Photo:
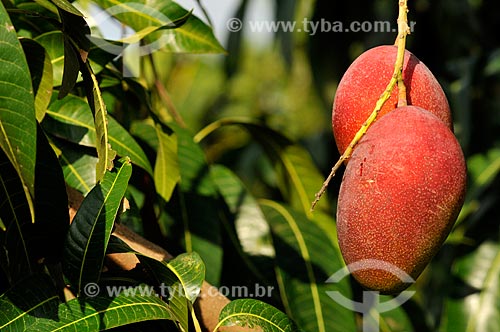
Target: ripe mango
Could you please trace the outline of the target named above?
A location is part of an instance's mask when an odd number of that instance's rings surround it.
[[[343,153],[361,126],[372,112],[377,101],[392,77],[397,53],[397,47],[390,45],[384,45],[367,50],[352,63],[343,76],[337,88],[333,105],[332,116],[332,126],[335,139],[339,152]],[[403,78],[406,88],[408,105],[412,105],[421,107],[436,115],[452,130],[452,120],[449,105],[441,86],[427,66],[409,51],[405,51],[403,69]],[[391,97],[383,106],[377,118],[378,120],[397,106],[397,87],[392,92]]]
[[[466,165],[460,145],[448,125],[431,113],[419,107],[407,106],[393,110],[373,124],[357,145],[345,171],[339,194],[337,214],[338,242],[347,267],[358,265],[352,275],[365,287],[386,294],[399,292],[410,286],[396,273],[399,269],[415,280],[440,248],[453,226],[464,200],[466,185]]]

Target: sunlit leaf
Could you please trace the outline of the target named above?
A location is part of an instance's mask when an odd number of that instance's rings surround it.
[[[0,29],[0,146],[14,167],[21,180],[32,218],[34,218],[34,207],[32,198],[34,193],[36,146],[36,119],[34,98],[29,68],[22,48],[17,38],[17,34],[3,5],[0,5]]]
[[[45,129],[53,135],[64,139],[74,143],[91,147],[96,147],[96,131],[92,114],[87,103],[84,100],[73,95],[69,95],[62,100],[54,101],[47,112],[48,116],[42,124]],[[154,173],[147,157],[142,149],[135,140],[112,116],[108,115],[109,142],[113,150],[120,156],[129,156],[132,162],[145,170],[150,174]]]
[[[135,1],[124,3],[119,3],[114,1],[102,0],[93,1],[106,10],[107,14],[111,15],[130,27],[135,30],[137,34],[132,37],[136,39],[147,36],[148,43],[143,48],[144,51],[151,52],[157,50],[164,50],[172,52],[213,53],[220,53],[225,51],[215,37],[211,28],[194,15],[189,15],[188,11],[172,1]],[[187,21],[177,25],[180,27],[175,27],[176,23],[187,17]],[[103,19],[98,15],[98,20],[101,24]],[[171,29],[166,30],[158,30],[166,27]]]
[[[310,209],[316,193],[323,183],[323,177],[315,166],[310,156],[305,149],[294,143],[280,133],[249,119],[235,118],[227,118],[215,122],[209,125],[196,135],[196,140],[201,140],[215,130],[223,126],[230,125],[238,125],[248,130],[252,136],[262,147],[271,160],[276,163],[279,174],[278,181],[279,188],[281,193],[294,208],[301,210],[312,220],[313,215]],[[325,195],[316,208],[319,210],[324,209],[328,210],[328,199]]]
[[[35,103],[36,117],[39,122],[41,122],[44,116],[50,101],[53,89],[53,77],[52,64],[49,56],[45,49],[37,42],[31,39],[21,39],[21,43],[25,52],[30,70],[33,88],[35,95]]]
[[[71,187],[78,190],[85,196],[96,185],[96,178],[95,174],[97,161],[97,158],[88,151],[84,149],[78,148],[61,140],[54,139],[53,142],[56,147],[60,152],[59,159],[63,172],[66,183]]]
[[[176,204],[172,212],[173,217],[182,222],[184,229],[184,244],[187,252],[198,252],[207,267],[206,274],[206,280],[214,285],[218,285],[222,268],[222,262],[223,254],[221,246],[221,224],[220,220],[223,216],[216,207],[222,205],[215,186],[210,176],[209,167],[206,161],[201,147],[193,141],[193,137],[187,130],[171,124],[172,128],[177,136],[178,148],[178,159],[181,178],[179,186],[178,196],[173,204]]]
[[[244,186],[240,179],[227,168],[221,165],[213,165],[210,170],[213,179],[230,210],[235,216],[235,229],[237,233],[239,244],[246,253],[253,255],[260,255],[274,257],[274,250],[271,239],[269,226],[256,200]]]
[[[219,323],[214,331],[223,326],[237,326],[254,328],[259,327],[261,328],[263,332],[290,332],[301,331],[294,323],[293,321],[282,312],[267,303],[252,299],[240,299],[232,301],[223,308],[219,316]]]
[[[460,259],[456,263],[454,267],[454,274],[464,282],[462,292],[457,292],[459,296],[452,298],[448,298],[443,315],[443,327],[441,331],[464,331],[468,332],[479,331],[500,331],[500,245],[495,242],[487,241],[480,245],[476,250]]]
[[[77,16],[83,16],[83,14],[74,6],[68,1],[66,0],[51,0],[57,7],[69,13],[73,14]]]
[[[199,255],[195,253],[182,254],[169,261],[159,261],[134,251],[119,239],[112,237],[110,240],[109,253],[134,253],[147,268],[149,272],[153,277],[160,291],[160,295],[166,298],[170,306],[173,317],[185,331],[188,331],[189,317],[189,313],[195,319],[194,309],[192,305],[199,295],[204,278],[205,272],[205,266]]]
[[[335,283],[326,283],[330,276],[344,268],[340,252],[329,240],[322,230],[315,224],[310,222],[304,213],[297,212],[290,208],[273,201],[263,200],[259,202],[267,219],[271,226],[276,255],[278,282],[287,312],[304,331],[352,331],[356,330],[353,312],[335,301],[327,292],[335,291],[340,296],[350,299],[352,295],[348,276]]]
[[[5,293],[0,296],[0,330],[7,332],[27,331],[36,322],[38,317],[44,317],[58,319],[48,313],[57,310],[60,301],[52,281],[48,275],[42,274],[38,274],[21,280]]]
[[[155,165],[154,172],[155,187],[159,195],[167,202],[169,201],[175,187],[180,179],[180,174],[179,165],[177,157],[177,137],[175,133],[166,133],[161,125],[157,124],[156,127],[156,131],[159,143]]]
[[[40,35],[33,39],[42,45],[45,49],[49,56],[52,65],[53,75],[53,87],[61,86],[63,74],[64,68],[64,39],[63,34],[59,31],[51,31]]]
[[[98,158],[98,162],[96,166],[96,181],[99,182],[103,177],[106,171],[107,170],[111,170],[113,166],[113,161],[117,153],[110,147],[109,140],[108,119],[106,105],[102,96],[98,81],[92,69],[87,62],[84,67],[82,64],[81,68],[86,88],[87,99],[93,113],[96,136],[96,149]]]
[[[101,331],[142,321],[164,319],[171,320],[172,316],[168,305],[155,295],[142,295],[141,292],[150,287],[146,285],[140,285],[123,293],[116,297],[110,297],[106,294],[90,298],[77,298],[59,305],[58,310],[47,313],[43,318],[39,318],[27,331],[33,332],[44,331],[50,332],[53,331]]]

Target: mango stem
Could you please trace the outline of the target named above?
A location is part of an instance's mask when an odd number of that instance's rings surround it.
[[[396,84],[398,85],[398,107],[407,105],[406,94],[406,88],[403,81],[402,72],[404,61],[404,56],[406,44],[406,36],[411,33],[408,24],[407,15],[408,9],[407,4],[407,0],[401,0],[399,3],[399,10],[397,22],[398,24],[398,33],[395,44],[398,49],[393,74],[386,88],[377,101],[374,109],[368,118],[363,124],[354,137],[344,152],[332,168],[330,173],[324,182],[319,192],[315,193],[315,198],[310,208],[312,212],[326,190],[330,181],[335,175],[337,171],[343,163],[351,157],[353,150],[356,145],[366,132],[370,126],[375,120],[384,104],[389,99]]]

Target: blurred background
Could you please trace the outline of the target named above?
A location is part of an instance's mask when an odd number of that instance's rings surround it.
[[[282,29],[276,32],[252,29],[251,22],[278,21],[297,22],[298,26],[306,19],[312,22],[342,22],[345,27],[355,21],[363,22],[388,21],[396,29],[397,7],[395,1],[379,0],[360,4],[354,1],[245,0],[215,1],[180,0],[179,3],[213,25],[215,34],[229,53],[225,55],[185,55],[157,54],[165,58],[165,67],[161,70],[174,103],[189,127],[196,131],[214,120],[229,116],[248,116],[262,120],[268,125],[307,147],[318,166],[325,175],[338,157],[331,133],[331,108],[337,84],[350,63],[366,49],[383,44],[393,44],[396,35],[393,31],[385,32],[287,32]],[[496,18],[500,11],[500,3],[493,1],[469,0],[409,0],[409,20],[415,23],[414,30],[407,40],[407,48],[431,69],[445,90],[453,113],[455,132],[467,157],[495,150],[499,146],[500,111],[500,40],[497,33],[500,23]],[[241,130],[235,129],[211,137],[209,156],[214,159],[229,158],[234,149],[247,149],[252,156],[252,144]],[[230,33],[226,24],[231,17],[242,21],[242,30]],[[258,160],[250,157],[239,162],[249,177],[254,168],[250,164]],[[339,175],[332,187],[338,184]]]
[[[311,22],[341,22],[346,28],[353,22],[388,21],[395,29],[398,9],[396,0],[377,0],[368,2],[316,0],[178,0],[179,3],[213,26],[215,34],[228,54],[176,54],[155,51],[153,57],[161,66],[156,69],[167,90],[173,104],[193,134],[217,120],[232,117],[252,118],[297,142],[309,152],[316,167],[325,177],[339,157],[331,130],[331,110],[337,84],[352,61],[368,48],[384,44],[393,44],[397,33],[393,31],[338,32],[270,31],[252,29],[252,22],[296,22],[299,26],[305,19]],[[429,67],[441,84],[449,100],[454,121],[454,130],[467,160],[469,179],[466,201],[452,233],[442,249],[420,278],[416,287],[419,291],[407,311],[415,331],[463,331],[469,316],[478,308],[488,313],[487,331],[499,331],[500,311],[500,189],[500,36],[500,2],[480,0],[410,0],[408,18],[414,28],[407,40],[407,48]],[[235,172],[255,197],[282,201],[282,194],[277,187],[277,175],[261,144],[254,141],[249,133],[237,126],[224,126],[202,140],[208,162],[222,164]],[[335,216],[337,196],[343,170],[341,169],[328,188],[328,214]],[[232,273],[223,275],[222,284],[240,284],[244,276],[230,268]],[[241,20],[241,30],[230,32],[227,23],[232,17]],[[480,299],[466,296],[486,289]]]

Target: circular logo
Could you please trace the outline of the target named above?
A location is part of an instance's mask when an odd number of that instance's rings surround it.
[[[400,306],[411,298],[416,292],[407,290],[402,292],[397,296],[388,301],[381,303],[378,300],[379,292],[373,291],[363,291],[363,302],[356,302],[346,297],[338,291],[327,291],[326,293],[335,301],[344,307],[357,312],[367,314],[371,307],[375,306],[375,308],[379,313],[392,310]],[[366,259],[352,263],[345,267],[339,270],[327,279],[325,283],[337,283],[344,278],[354,272],[371,269],[382,270],[390,273],[396,276],[404,283],[414,283],[415,281],[412,277],[398,267],[388,262],[374,259]]]

